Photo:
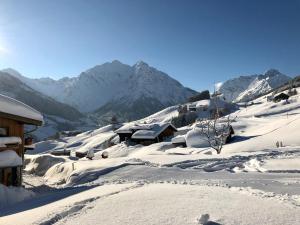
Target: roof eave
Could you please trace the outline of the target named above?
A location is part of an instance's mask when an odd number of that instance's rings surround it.
[[[25,124],[32,125],[40,126],[43,125],[43,120],[36,120],[29,118],[19,116],[6,113],[2,112],[0,112],[0,117],[1,117],[14,120],[21,122]]]

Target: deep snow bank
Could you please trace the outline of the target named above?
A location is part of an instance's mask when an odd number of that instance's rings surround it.
[[[43,154],[41,155],[25,155],[25,159],[24,163],[26,167],[25,166],[25,171],[29,173],[35,174],[39,176],[43,176],[51,167],[57,164],[68,161],[69,159],[69,157],[61,156],[55,156],[48,154]]]

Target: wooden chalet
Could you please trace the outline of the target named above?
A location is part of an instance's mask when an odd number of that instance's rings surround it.
[[[161,142],[173,136],[174,134],[177,130],[171,123],[156,123],[154,124],[128,124],[115,131],[119,136],[120,140],[120,142],[128,140],[137,144],[149,145],[155,143]]]
[[[23,165],[25,148],[24,127],[25,124],[37,126],[41,126],[43,123],[43,116],[39,112],[25,104],[14,99],[0,94],[0,184],[3,184],[7,186],[13,185],[14,186],[20,186],[22,182],[22,169]]]
[[[128,123],[116,130],[114,132],[118,134],[120,141],[121,142],[129,140],[131,140],[132,135],[137,131],[140,130],[146,130],[150,129],[151,126],[148,124],[144,124]]]
[[[282,100],[288,100],[290,96],[284,93],[281,93],[277,95],[273,98],[274,103],[275,102],[280,102]]]

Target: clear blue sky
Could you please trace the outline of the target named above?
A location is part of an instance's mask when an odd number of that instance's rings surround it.
[[[300,0],[279,1],[275,0],[180,0],[53,0],[0,0],[0,68],[12,67],[27,76],[34,77],[50,76],[56,79],[65,76],[74,76],[95,65],[116,59],[128,64],[133,65],[137,60],[142,60],[167,73],[187,86],[199,90],[238,75],[260,73],[270,68],[276,68],[289,75],[300,74]]]

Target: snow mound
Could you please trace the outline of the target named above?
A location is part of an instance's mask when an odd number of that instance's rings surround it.
[[[19,156],[18,156],[16,152],[12,150],[6,150],[2,152],[0,152],[0,168],[3,167],[9,167],[22,166],[23,162],[22,163],[22,158]]]
[[[8,144],[21,144],[22,142],[21,138],[20,137],[16,137],[10,136],[12,137],[0,137],[0,147],[4,147]]]
[[[49,154],[45,154],[41,155],[25,155],[25,166],[26,164],[25,170],[26,172],[38,175],[39,176],[43,176],[49,169],[50,168],[55,165],[61,163],[68,161],[68,157],[59,156],[61,157],[51,155]]]
[[[194,147],[201,148],[208,147],[210,146],[208,141],[206,137],[204,136],[199,128],[195,128],[186,133],[186,143],[188,147]]]

